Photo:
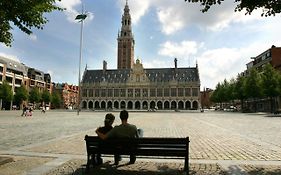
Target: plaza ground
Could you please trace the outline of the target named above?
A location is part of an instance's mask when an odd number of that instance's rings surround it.
[[[168,111],[146,112],[136,112],[130,111],[129,122],[144,130],[144,137],[190,137],[190,174],[269,174],[274,175],[281,174],[281,117],[262,113],[247,114],[228,112],[221,112],[207,111],[203,113],[196,111],[186,111],[176,112]],[[40,174],[45,175],[59,175],[84,174],[86,159],[86,149],[84,139],[85,134],[95,135],[95,130],[98,126],[102,126],[104,117],[107,112],[80,112],[79,117],[75,111],[48,111],[44,114],[39,111],[35,111],[33,117],[20,117],[21,111],[0,111],[0,163],[0,175],[36,175]],[[153,159],[145,157],[139,157],[134,165],[127,165],[128,160],[125,156],[119,166],[113,166],[113,157],[105,157],[103,166],[92,168],[89,174],[121,174],[167,175],[186,174],[182,171],[184,159]],[[118,111],[111,111],[116,116],[115,125],[119,124]]]

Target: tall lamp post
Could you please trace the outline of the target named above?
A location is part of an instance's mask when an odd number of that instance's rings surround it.
[[[78,101],[77,114],[78,116],[81,109],[80,105],[81,101],[81,84],[80,86],[81,80],[81,69],[82,53],[82,49],[83,33],[83,23],[87,16],[84,12],[83,7],[82,8],[82,13],[76,16],[75,20],[79,20],[79,22],[81,22],[80,39],[80,46],[79,63],[78,84]]]

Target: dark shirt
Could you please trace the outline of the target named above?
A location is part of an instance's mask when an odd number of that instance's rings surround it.
[[[100,133],[105,134],[109,132],[113,127],[111,126],[103,126],[105,127],[100,127],[98,130]]]

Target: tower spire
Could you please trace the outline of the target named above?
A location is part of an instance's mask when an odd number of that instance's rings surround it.
[[[134,63],[134,39],[132,31],[131,23],[131,19],[130,10],[128,4],[128,0],[126,0],[126,4],[125,5],[121,23],[122,24],[120,33],[119,34],[117,39],[118,41],[118,59],[118,69],[131,69]]]

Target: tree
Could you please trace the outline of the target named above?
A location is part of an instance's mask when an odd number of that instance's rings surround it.
[[[244,89],[245,87],[245,93],[247,98],[252,98],[254,101],[254,109],[256,113],[256,104],[255,100],[258,98],[262,97],[263,93],[262,95],[261,78],[260,76],[256,70],[257,69],[252,68],[250,71],[250,74],[246,77],[245,84]]]
[[[13,94],[11,86],[7,83],[9,82],[4,81],[0,86],[0,101],[1,99],[3,104],[2,106],[7,109],[11,108],[9,107],[11,102],[13,99]]]
[[[36,86],[34,89],[33,87],[31,91],[30,92],[29,97],[29,101],[34,104],[40,102],[41,98],[41,95],[38,88]]]
[[[62,1],[60,0],[46,0],[42,1],[42,0],[38,1],[32,0],[1,0],[0,3],[0,42],[4,43],[6,46],[10,46],[13,40],[13,36],[11,32],[12,28],[11,23],[25,33],[30,35],[32,33],[31,29],[34,27],[38,29],[43,29],[44,24],[48,22],[47,18],[43,16],[44,13],[48,13],[54,10],[63,10],[63,9],[55,5],[55,1]]]
[[[17,105],[21,106],[22,102],[28,99],[28,94],[29,96],[27,89],[26,90],[25,86],[21,85],[20,87],[16,89],[16,92],[14,96],[14,99]]]
[[[42,92],[41,97],[42,102],[44,102],[44,106],[46,109],[46,103],[49,103],[51,101],[51,97],[50,92],[46,89]]]
[[[235,11],[241,11],[244,9],[246,10],[246,14],[251,14],[253,11],[258,9],[261,8],[263,9],[261,16],[265,16],[265,17],[269,16],[274,15],[281,12],[281,1],[279,0],[234,0],[234,3],[238,3],[235,9]],[[193,3],[200,3],[200,4],[205,7],[200,11],[204,12],[207,12],[210,8],[212,6],[218,4],[220,5],[224,0],[184,0]]]
[[[245,77],[243,75],[239,74],[236,79],[234,87],[234,94],[235,98],[240,100],[241,104],[241,107],[243,111],[244,105],[244,100],[246,99],[245,90]]]
[[[270,64],[267,64],[264,69],[263,71],[262,78],[262,82],[263,92],[265,96],[270,98],[270,104],[271,112],[273,113],[274,111],[276,99],[274,98],[277,97],[280,93],[280,83],[279,85],[280,74],[275,70],[274,69]]]
[[[52,94],[52,96],[51,100],[53,107],[58,108],[60,107],[61,101],[61,97],[59,93],[55,92]]]

